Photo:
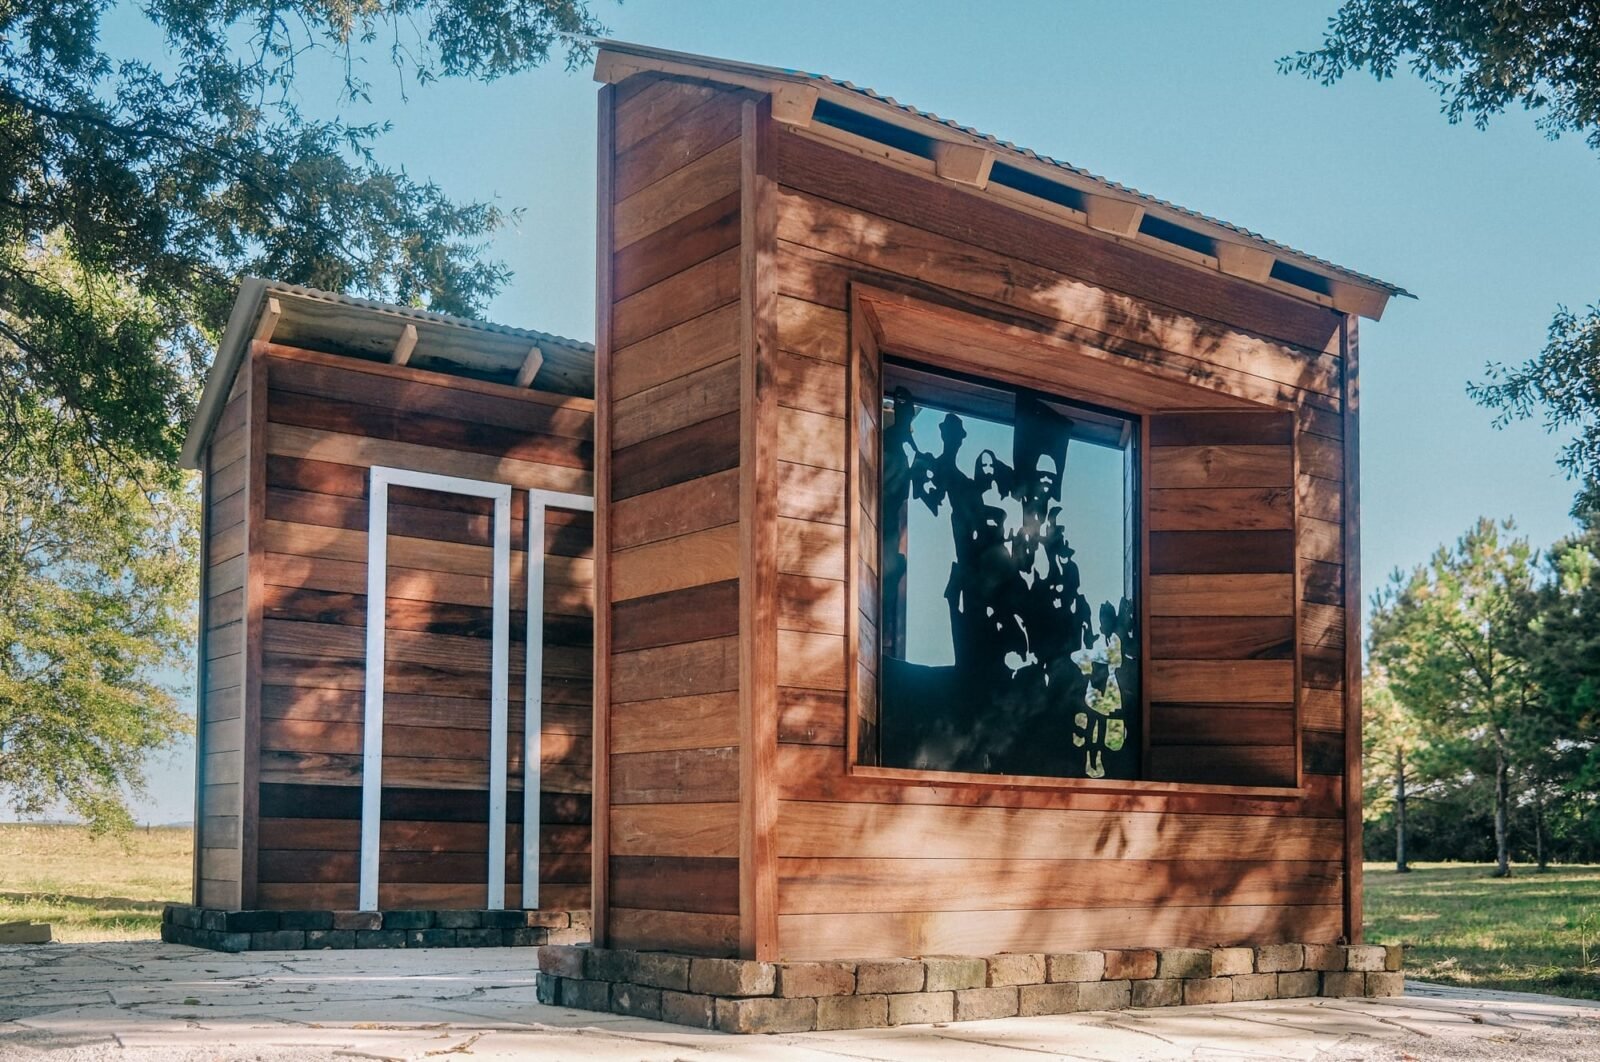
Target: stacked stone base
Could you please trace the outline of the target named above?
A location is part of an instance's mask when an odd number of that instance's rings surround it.
[[[573,946],[547,946],[539,952],[538,998],[543,1003],[640,1017],[733,1033],[774,1033],[854,1029],[1092,1011],[1323,996],[1356,997],[1398,996],[1404,990],[1400,947],[1280,944],[1253,948],[1149,949],[836,962],[764,962]]]
[[[588,911],[456,910],[332,911],[226,910],[176,904],[164,908],[161,930],[162,941],[228,952],[279,950],[366,949],[572,945],[588,941],[590,934]]]

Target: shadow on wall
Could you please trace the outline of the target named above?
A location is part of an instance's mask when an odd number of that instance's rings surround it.
[[[1343,825],[1338,808],[1287,815],[1282,804],[1247,803],[1248,813],[1214,814],[1201,799],[1087,795],[1069,811],[1001,807],[1006,795],[954,787],[923,803],[849,782],[855,805],[831,805],[782,841],[780,893],[784,915],[796,915],[795,932],[827,931],[840,948],[886,946],[908,953],[1038,951],[1046,941],[1080,941],[1059,946],[1194,946],[1336,941],[1342,931]],[[1326,345],[1338,336],[1339,315],[1328,311],[1326,333],[1311,307],[1292,315],[1297,342],[1288,342],[1074,280],[1049,267],[979,247],[783,188],[778,212],[784,294],[840,310],[852,281],[935,301],[1000,322],[1125,358],[1130,369],[1158,362],[1191,386],[1264,402],[1296,402],[1304,389],[1336,396],[1339,364]],[[824,617],[828,629],[844,630],[842,610],[814,580],[790,579],[795,611]],[[1271,317],[1257,306],[1253,320]]]

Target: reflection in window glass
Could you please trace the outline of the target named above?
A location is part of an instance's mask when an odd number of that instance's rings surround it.
[[[1131,420],[1031,392],[982,385],[905,366],[886,364],[882,451],[882,614],[878,762],[893,767],[1070,777],[1135,777],[1139,763],[1137,635],[1134,583],[1135,424]]]

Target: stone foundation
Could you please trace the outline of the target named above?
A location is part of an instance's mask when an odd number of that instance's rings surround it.
[[[367,949],[573,945],[589,940],[589,912],[501,910],[293,911],[261,910],[232,911],[175,904],[164,907],[161,932],[162,941],[228,952],[267,950]]]
[[[1251,948],[1177,948],[831,962],[764,962],[575,946],[546,946],[539,951],[538,999],[543,1003],[641,1017],[733,1033],[780,1033],[867,1028],[1092,1011],[1319,996],[1399,996],[1403,989],[1401,947],[1277,944]]]

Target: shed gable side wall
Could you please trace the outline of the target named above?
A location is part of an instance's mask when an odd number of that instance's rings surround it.
[[[205,538],[202,572],[202,599],[196,747],[197,769],[195,896],[197,904],[234,910],[241,905],[245,725],[244,712],[246,641],[245,636],[248,515],[250,376],[248,363],[237,373],[204,457],[203,501]]]

